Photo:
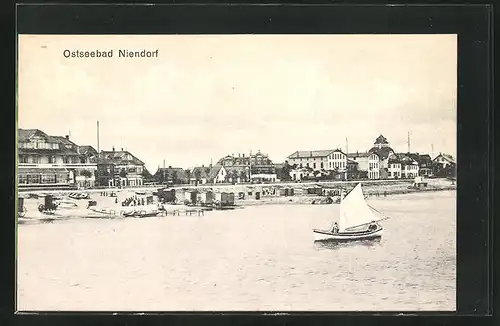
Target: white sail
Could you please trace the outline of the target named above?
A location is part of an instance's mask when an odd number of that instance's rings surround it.
[[[339,230],[341,231],[363,225],[368,224],[371,222],[378,221],[385,218],[374,214],[365,201],[363,193],[361,188],[361,184],[358,184],[342,201],[340,205],[340,209]]]

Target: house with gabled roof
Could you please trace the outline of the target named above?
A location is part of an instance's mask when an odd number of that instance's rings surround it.
[[[222,183],[226,181],[228,177],[228,173],[224,166],[219,164],[211,166],[204,166],[194,167],[191,171],[190,183],[193,184],[219,183]]]
[[[91,155],[79,152],[79,146],[70,140],[68,136],[55,136],[49,135],[39,129],[26,129],[18,128],[18,185],[22,188],[28,187],[63,188],[86,187],[93,187],[95,183],[95,173],[97,169],[95,162],[92,162]]]
[[[185,170],[181,168],[178,168],[170,166],[165,168],[159,168],[154,175],[155,181],[161,184],[184,184],[189,183],[188,177]]]
[[[415,155],[415,153],[398,153],[397,156],[401,164],[401,177],[404,178],[414,178],[418,176],[419,176],[419,166],[418,155]]]
[[[144,182],[143,173],[146,165],[139,159],[128,151],[122,148],[119,152],[114,148],[110,151],[101,151],[99,154],[99,159],[104,160],[108,163],[112,163],[114,170],[113,181],[113,185],[123,187],[132,186],[142,186]]]
[[[433,161],[433,172],[435,176],[442,177],[456,177],[456,161],[454,157],[448,154],[440,153]]]

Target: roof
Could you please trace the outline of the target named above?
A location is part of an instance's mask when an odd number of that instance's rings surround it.
[[[356,162],[356,161],[349,158],[347,158],[347,164],[359,164],[359,162]]]
[[[104,157],[109,159],[111,160],[116,164],[127,164],[140,165],[144,165],[144,163],[136,157],[129,152],[127,151],[101,151],[101,153]]]
[[[389,143],[385,137],[381,134],[376,138],[375,144],[389,144]]]
[[[297,151],[288,156],[288,158],[299,158],[318,157],[326,157],[332,153],[337,152],[343,153],[344,155],[346,154],[339,149],[329,149],[327,150],[322,150],[302,151]]]
[[[191,174],[192,178],[197,176],[196,175],[197,171],[200,171],[200,178],[205,179],[211,179],[216,177],[219,172],[223,167],[222,165],[217,164],[211,167],[210,166],[204,167],[205,166],[199,167],[194,167]]]
[[[187,178],[186,172],[184,169],[180,168],[174,168],[171,167],[167,168],[158,168],[157,173],[156,171],[155,175],[158,175],[164,172],[170,177],[172,178],[174,173],[174,171],[177,175],[178,180],[179,179],[183,179]]]
[[[390,147],[380,147],[382,148],[377,147],[373,147],[367,152],[371,153],[375,153],[383,160],[389,157],[390,153],[393,152],[394,154],[394,150]]]
[[[85,146],[78,146],[78,152],[81,154],[92,154],[96,155],[97,153],[97,152],[92,146],[88,145],[83,145]]]
[[[418,163],[419,161],[419,159],[418,154],[412,153],[397,153],[396,156],[397,160],[403,164],[409,164]]]
[[[221,158],[217,161],[217,165],[225,165],[223,164],[225,161],[229,161],[232,163],[229,165],[250,165],[250,159],[259,159],[267,160],[267,164],[272,164],[272,161],[270,160],[268,155],[263,153],[260,150],[255,153],[250,155],[240,154],[238,154],[238,156],[231,155],[227,155]]]
[[[350,153],[348,154],[348,158],[366,157],[368,157],[372,154],[379,156],[378,153],[374,152],[373,153],[369,152],[360,152],[362,153],[357,152],[355,153]]]
[[[229,166],[225,168],[228,174],[232,174],[235,170],[238,174],[241,174],[243,171],[246,175],[247,171],[247,168],[249,168],[249,166]]]
[[[448,154],[440,153],[441,154],[437,156],[434,160],[434,161],[436,160],[440,157],[441,157],[447,161],[451,163],[455,164],[455,160],[452,156]]]
[[[18,129],[18,141],[26,141],[36,134],[40,134],[45,137],[48,138],[48,135],[47,135],[42,131],[38,129]]]

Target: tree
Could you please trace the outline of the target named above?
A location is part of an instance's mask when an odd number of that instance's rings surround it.
[[[289,180],[291,179],[290,174],[290,172],[292,168],[292,166],[290,166],[287,160],[286,160],[283,167],[282,168],[281,175],[282,173],[282,179],[285,180]]]
[[[159,184],[163,184],[165,182],[164,173],[161,169],[160,172],[159,170],[156,176],[156,178]]]
[[[141,176],[145,179],[151,179],[153,177],[149,171],[148,171],[146,167],[143,167],[143,172],[142,170]]]
[[[194,173],[195,175],[196,181],[196,185],[198,185],[198,183],[201,179],[201,171],[200,169],[196,169]]]
[[[176,184],[178,181],[178,174],[176,170],[175,169],[172,173],[172,179],[174,184]]]
[[[191,175],[192,174],[190,169],[186,169],[185,172],[188,184],[190,183]]]
[[[240,180],[241,182],[245,182],[247,178],[247,175],[245,171],[240,171]]]
[[[232,182],[232,184],[235,184],[237,181],[238,176],[238,172],[237,170],[233,170],[231,174]]]
[[[86,178],[90,178],[92,177],[92,173],[90,171],[86,170],[82,170],[81,172],[80,170],[80,175],[86,177]]]

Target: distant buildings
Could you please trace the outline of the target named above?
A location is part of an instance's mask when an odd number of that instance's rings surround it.
[[[390,143],[383,135],[379,135],[370,149],[366,152],[360,152],[344,154],[341,150],[327,150],[297,151],[286,158],[295,168],[290,171],[291,180],[312,179],[317,179],[324,176],[324,171],[327,171],[327,179],[334,179],[336,175],[346,172],[345,176],[348,180],[359,179],[386,179],[413,178],[417,176],[431,177],[436,176],[451,176],[456,174],[456,163],[452,157],[444,153],[432,160],[429,154],[409,153],[397,153],[390,147]],[[336,173],[331,173],[332,169]]]
[[[155,181],[160,184],[185,184],[189,183],[191,176],[187,174],[185,170],[181,168],[178,168],[170,166],[166,168],[159,168],[153,176]]]
[[[228,155],[220,159],[217,164],[224,166],[224,167],[227,172],[227,177],[229,182],[274,182],[278,181],[275,167],[271,159],[265,154],[259,151],[257,153],[248,155],[242,154],[234,155]]]
[[[297,151],[289,155],[283,164],[274,164],[268,156],[260,151],[249,155],[241,154],[224,156],[214,165],[196,167],[191,170],[177,167],[159,168],[153,177],[146,170],[144,162],[125,149],[98,152],[90,145],[78,146],[67,136],[51,136],[38,129],[18,129],[18,187],[57,188],[125,187],[143,186],[145,176],[154,179],[155,183],[168,185],[183,184],[209,184],[226,183],[296,181],[303,180],[342,180],[414,178],[418,176],[433,177],[456,177],[456,162],[452,156],[442,153],[433,159],[428,154],[410,153],[397,153],[391,148],[388,140],[382,135],[378,136],[370,149],[366,152],[346,153],[340,149]]]

